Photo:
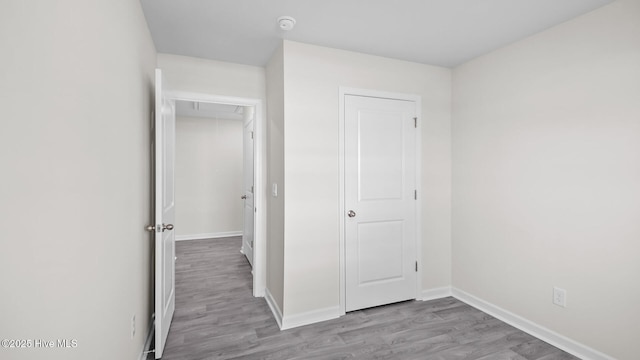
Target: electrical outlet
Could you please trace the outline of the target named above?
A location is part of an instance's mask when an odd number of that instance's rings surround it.
[[[136,331],[136,317],[134,314],[131,319],[131,339],[134,339]]]
[[[566,307],[567,296],[566,291],[565,289],[554,287],[553,290],[553,302],[554,304],[562,307]]]

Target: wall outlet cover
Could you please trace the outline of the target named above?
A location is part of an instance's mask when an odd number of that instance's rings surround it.
[[[567,296],[566,294],[566,290],[558,287],[554,287],[553,290],[553,304],[563,307],[566,307],[566,300]]]

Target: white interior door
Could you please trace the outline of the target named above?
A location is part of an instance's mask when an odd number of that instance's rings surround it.
[[[242,251],[250,263],[253,267],[254,242],[254,204],[255,200],[254,191],[254,117],[253,115],[254,111],[253,107],[245,107],[245,120],[243,134],[243,175],[244,193],[242,197],[244,200],[243,235]]]
[[[416,102],[349,95],[345,95],[345,215],[345,311],[351,311],[416,298],[417,265],[416,242],[416,130],[414,126]]]
[[[166,85],[160,69],[156,69],[155,118],[155,255],[155,355],[156,359],[161,358],[168,334],[175,308],[175,234],[173,230],[173,225],[175,214],[174,180],[175,164],[175,102],[166,96]]]

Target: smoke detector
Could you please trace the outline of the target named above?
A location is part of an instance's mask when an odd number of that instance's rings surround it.
[[[292,30],[296,23],[296,21],[293,17],[289,16],[282,16],[277,19],[277,22],[280,28],[285,31],[289,31]]]

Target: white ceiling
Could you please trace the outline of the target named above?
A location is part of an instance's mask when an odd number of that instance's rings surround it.
[[[265,65],[282,38],[296,41],[446,67],[453,67],[473,58],[595,9],[613,0],[140,0],[157,49],[160,52],[260,66]],[[282,15],[293,16],[298,22],[291,32],[281,31],[275,20]]]

